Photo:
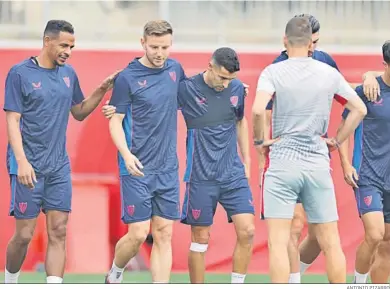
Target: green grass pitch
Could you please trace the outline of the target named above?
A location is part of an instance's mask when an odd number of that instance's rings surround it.
[[[65,274],[64,279],[64,283],[104,283],[104,274]],[[149,272],[125,272],[123,283],[151,283],[151,276]],[[32,273],[22,272],[18,283],[46,283],[45,273]],[[206,275],[206,283],[230,283],[230,274],[209,274]],[[302,283],[328,283],[326,275],[321,275],[309,274],[303,276]],[[245,283],[269,283],[269,276],[260,274],[248,274]],[[189,278],[188,273],[173,273],[171,276],[171,283],[189,283]],[[1,272],[0,283],[4,283],[4,272]],[[352,283],[352,276],[349,276],[347,282]]]

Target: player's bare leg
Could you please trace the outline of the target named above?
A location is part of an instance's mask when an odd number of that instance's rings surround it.
[[[290,272],[289,283],[300,283],[301,277],[300,273],[299,242],[304,225],[305,219],[304,209],[301,203],[297,203],[295,207],[293,219],[291,224],[291,228],[290,239],[288,246],[288,251],[290,266]]]
[[[233,269],[232,274],[231,283],[244,283],[247,270],[249,264],[251,259],[252,254],[254,234],[255,234],[254,215],[252,214],[238,214],[231,217],[235,226],[236,236],[237,234],[237,240],[233,255]]]
[[[205,271],[205,254],[207,250],[210,233],[210,226],[191,226],[191,244],[188,261],[190,280],[191,283],[204,283]]]
[[[156,283],[167,283],[169,282],[172,264],[172,246],[171,242],[173,225],[173,221],[162,218],[158,216],[152,216],[152,225],[153,245],[151,255],[151,265],[152,281]]]
[[[66,237],[68,217],[69,213],[51,210],[48,210],[46,216],[46,222],[47,226],[48,240],[46,258],[45,266],[47,277],[47,283],[62,283],[63,276],[65,267],[66,257]]]
[[[381,284],[388,283],[390,272],[390,224],[386,223],[385,226],[385,232],[383,240],[379,243],[376,254],[374,259],[373,257],[373,262],[370,273],[371,281],[373,283]]]
[[[371,260],[379,244],[383,239],[385,232],[385,227],[383,213],[378,211],[374,212],[370,212],[365,214],[361,217],[364,227],[365,232],[365,236],[363,242],[359,246],[356,253],[355,270],[355,283],[366,283],[368,275],[371,265]]]
[[[141,245],[145,241],[150,229],[150,220],[129,224],[128,229],[128,233],[121,238],[117,243],[115,249],[115,255],[111,270],[110,271],[106,278],[106,283],[121,283],[123,276],[122,276],[125,268],[128,263],[138,252]]]
[[[321,252],[321,249],[318,242],[316,237],[315,234],[314,228],[312,224],[308,224],[308,233],[307,235],[301,243],[299,247],[300,259],[300,274],[302,275],[311,265],[317,258]]]
[[[346,283],[346,261],[345,256],[342,250],[341,245],[338,229],[337,222],[328,222],[330,223],[316,224],[312,224],[320,247],[324,254],[326,262],[326,268],[328,279],[330,283]]]
[[[288,283],[290,271],[290,267],[288,253],[288,246],[290,238],[291,220],[289,219],[267,219],[268,235],[269,261],[270,275],[272,283]]]
[[[36,224],[36,219],[16,219],[16,225],[14,234],[10,240],[7,247],[6,256],[5,281],[5,283],[17,283],[21,268],[26,256],[27,252],[28,246],[33,236]]]

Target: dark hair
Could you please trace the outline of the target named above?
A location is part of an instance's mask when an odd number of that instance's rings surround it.
[[[220,67],[224,67],[229,73],[233,73],[239,71],[240,69],[240,65],[239,60],[237,54],[233,49],[227,47],[223,47],[218,49],[213,53],[212,58],[214,64]]]
[[[74,34],[74,29],[72,25],[68,22],[64,20],[49,20],[47,24],[44,31],[44,36],[48,36],[49,35],[54,36],[58,36],[60,32],[71,33],[69,34]]]
[[[320,28],[320,24],[318,20],[312,15],[308,14],[299,14],[294,16],[295,18],[302,17],[307,17],[310,23],[312,30],[312,34],[319,32]]]
[[[169,34],[173,35],[173,29],[170,23],[164,20],[157,20],[155,21],[150,21],[145,24],[144,29],[144,39],[145,37],[154,35],[155,36],[164,36]]]
[[[383,44],[382,48],[383,60],[388,64],[390,64],[390,40],[388,40]]]
[[[285,34],[290,45],[295,46],[301,46],[309,44],[312,38],[312,31],[310,23],[308,18],[306,17],[294,17],[287,23],[286,27]]]

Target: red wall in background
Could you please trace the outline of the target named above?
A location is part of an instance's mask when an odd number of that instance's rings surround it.
[[[74,173],[99,175],[100,174],[116,175],[117,171],[116,158],[116,152],[109,136],[107,122],[98,110],[82,123],[71,120],[68,131],[68,149],[71,159]],[[122,52],[74,51],[70,63],[75,67],[85,94],[88,95],[99,82],[112,72],[125,66],[135,56],[141,55],[141,52]],[[357,214],[352,191],[344,183],[339,164],[338,155],[334,152],[332,161],[333,169],[333,175],[336,186],[340,218],[340,229],[343,245],[347,258],[349,271],[353,269],[356,247],[362,236],[362,226]],[[226,223],[226,216],[222,209],[218,209],[214,226],[212,230],[211,240],[206,260],[208,270],[223,271],[231,271],[231,257],[235,241],[233,226]],[[4,269],[6,245],[13,232],[14,222],[12,218],[7,217],[10,193],[5,161],[7,140],[4,111],[0,118],[0,253],[0,270]],[[252,148],[252,170],[251,185],[257,210],[255,248],[250,268],[252,272],[266,272],[268,267],[267,253],[266,232],[265,224],[258,217],[260,208],[257,172],[254,150]],[[242,53],[240,57],[242,65],[242,72],[238,75],[242,81],[250,85],[250,93],[246,105],[246,114],[251,125],[250,111],[254,96],[258,76],[261,70],[273,60],[276,54]],[[360,82],[362,73],[368,70],[381,70],[381,57],[377,55],[334,55],[335,60],[346,79],[352,82]],[[173,266],[175,270],[187,270],[187,253],[190,241],[190,230],[182,224],[176,224],[173,239],[174,251],[174,262]],[[4,104],[4,84],[7,73],[12,65],[32,55],[36,55],[39,51],[25,50],[0,50],[0,77],[1,89],[0,106]],[[172,53],[172,57],[178,59],[182,64],[188,76],[206,69],[210,53]],[[182,177],[185,164],[185,127],[180,114],[179,119],[179,144],[180,172]],[[342,110],[339,104],[334,104],[330,129],[331,134],[335,132]],[[322,255],[311,269],[313,271],[324,271],[325,266]],[[120,208],[113,207],[111,212],[117,212]],[[86,203],[85,210],[92,209],[90,205]],[[30,260],[35,256],[31,251],[29,255]],[[184,194],[184,190],[182,185],[182,199]],[[25,269],[32,266],[26,264]],[[109,236],[100,236],[105,239]],[[118,217],[117,222],[121,223]]]

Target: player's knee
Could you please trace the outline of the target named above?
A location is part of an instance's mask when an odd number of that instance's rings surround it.
[[[384,237],[384,230],[370,230],[365,233],[365,238],[366,244],[370,247],[377,247]]]
[[[192,227],[192,230],[191,239],[193,243],[206,244],[208,244],[210,236],[209,230],[208,228],[198,227]]]
[[[150,230],[149,226],[142,225],[137,223],[134,223],[129,226],[129,230],[127,234],[126,233],[126,238],[128,242],[134,242],[140,246],[146,239],[148,235]],[[155,242],[154,238],[153,241],[154,242]]]
[[[292,243],[297,246],[298,246],[299,238],[300,240],[302,230],[304,226],[304,224],[302,220],[300,219],[296,219],[294,218],[291,224],[290,241]]]
[[[153,240],[154,240],[154,244],[159,245],[167,244],[171,244],[172,234],[172,225],[170,224],[166,224],[162,226],[160,226],[152,230]]]
[[[253,243],[253,241],[255,233],[255,228],[254,224],[250,224],[240,229],[237,233],[238,242],[241,243]]]
[[[390,259],[390,240],[384,240],[380,242],[378,246],[378,252],[377,250],[378,255],[387,259]]]
[[[341,250],[341,245],[339,233],[337,225],[337,222],[329,222],[331,223],[316,224],[312,224],[313,228],[312,228],[316,233],[316,237],[320,248],[324,253],[325,254],[331,251],[336,250]]]
[[[19,246],[27,246],[30,242],[32,238],[34,233],[34,229],[29,227],[24,227],[16,232],[13,239]]]
[[[48,228],[48,238],[49,242],[65,242],[66,238],[67,229],[66,227],[66,223],[65,221],[63,222],[58,222],[54,224],[51,228]]]

